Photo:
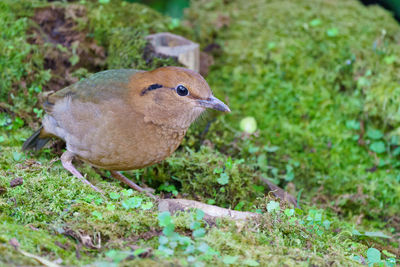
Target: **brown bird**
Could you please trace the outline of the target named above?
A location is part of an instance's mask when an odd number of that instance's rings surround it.
[[[26,140],[23,146],[23,150],[31,149],[36,150],[41,148],[53,137],[58,137],[66,142],[66,150],[61,157],[61,162],[65,169],[97,191],[102,192],[84,178],[80,172],[73,166],[72,161],[76,157],[93,166],[109,170],[113,176],[136,190],[144,190],[117,171],[137,169],[158,163],[173,153],[181,142],[190,124],[207,108],[214,109],[225,112],[230,112],[228,106],[213,96],[209,86],[202,76],[194,71],[177,67],[163,67],[152,71],[144,71],[129,69],[110,70],[97,73],[84,80],[80,81],[49,96],[43,106],[46,113],[42,121],[42,127]]]

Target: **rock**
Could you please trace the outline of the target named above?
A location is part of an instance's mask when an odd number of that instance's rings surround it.
[[[149,34],[146,38],[151,44],[153,46],[156,53],[170,57],[178,58],[178,61],[186,67],[197,72],[201,71],[200,70],[200,54],[199,45],[185,38],[178,35],[173,34],[166,32],[159,33],[150,35]]]

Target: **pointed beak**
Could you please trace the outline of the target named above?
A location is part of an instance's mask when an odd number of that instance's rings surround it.
[[[231,112],[231,111],[228,106],[218,99],[213,96],[212,96],[205,100],[197,100],[198,104],[203,107],[208,108],[209,108],[224,112]]]

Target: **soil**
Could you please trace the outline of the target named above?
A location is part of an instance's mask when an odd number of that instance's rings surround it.
[[[44,68],[51,70],[51,79],[44,89],[44,91],[57,91],[79,80],[78,75],[74,75],[75,71],[81,68],[85,68],[88,72],[98,72],[105,68],[105,57],[106,59],[105,49],[97,44],[95,40],[88,35],[86,11],[85,7],[78,5],[70,5],[66,8],[53,6],[37,9],[32,19],[36,24],[31,27],[30,31],[31,37],[28,41],[32,44],[37,44],[40,48],[44,49]]]

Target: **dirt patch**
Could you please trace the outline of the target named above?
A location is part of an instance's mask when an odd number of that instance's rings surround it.
[[[135,243],[138,241],[142,239],[147,241],[148,240],[154,237],[160,236],[162,233],[162,231],[157,229],[151,228],[151,229],[141,234],[133,236],[127,240],[132,241]]]
[[[10,187],[15,187],[23,184],[23,179],[22,177],[18,177],[10,181]]]
[[[88,32],[85,26],[87,24],[86,9],[84,6],[75,4],[65,7],[51,6],[37,9],[33,18],[35,25],[30,28],[29,32],[31,36],[28,41],[32,44],[38,45],[40,49],[43,49],[44,61],[44,69],[49,69],[51,72],[51,79],[43,89],[46,91],[56,91],[78,81],[80,76],[84,76],[85,72],[97,72],[103,69],[105,65],[105,52],[104,48],[98,45],[94,39],[88,36]],[[82,71],[76,71],[82,68]]]

